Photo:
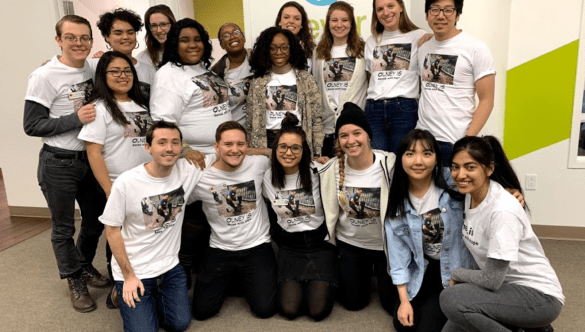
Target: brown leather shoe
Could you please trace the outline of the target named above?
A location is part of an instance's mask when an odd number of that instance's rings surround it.
[[[91,297],[87,289],[85,282],[82,277],[76,278],[72,277],[67,278],[70,291],[71,302],[74,309],[79,312],[90,312],[96,309],[97,307],[95,303]]]
[[[110,279],[102,275],[91,265],[82,268],[82,276],[86,284],[93,287],[100,288],[105,288],[111,286]]]

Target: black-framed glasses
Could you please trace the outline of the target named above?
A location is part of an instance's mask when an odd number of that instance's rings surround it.
[[[86,35],[84,35],[80,37],[76,37],[71,35],[66,35],[68,36],[64,36],[63,38],[68,44],[73,45],[77,43],[79,41],[83,44],[89,44],[92,40],[92,38],[90,36]]]
[[[227,40],[231,38],[233,36],[238,37],[242,35],[243,34],[242,31],[237,29],[238,30],[235,30],[231,33],[225,33],[222,35],[221,36],[222,40]]]
[[[128,69],[122,70],[114,70],[106,71],[106,72],[111,74],[114,77],[120,77],[122,74],[123,73],[128,77],[133,76],[133,73],[131,69],[129,67]]]
[[[270,46],[269,51],[270,49],[270,53],[277,53],[278,49],[279,50],[283,53],[287,53],[290,49],[290,46],[288,45],[284,45],[286,46],[275,47],[277,46]]]
[[[438,7],[431,7],[429,11],[431,15],[436,16],[438,16],[440,12],[444,12],[443,13],[445,17],[449,17],[453,15],[456,11],[456,9],[452,7],[450,7],[442,9]]]
[[[281,153],[285,153],[290,149],[293,154],[297,154],[301,153],[303,149],[301,145],[295,144],[294,144],[291,146],[286,145],[285,143],[282,143],[277,145],[277,151]]]
[[[164,23],[156,24],[154,23],[150,24],[150,30],[152,31],[156,31],[159,27],[163,30],[167,30],[170,27],[171,23],[169,22],[162,22]]]

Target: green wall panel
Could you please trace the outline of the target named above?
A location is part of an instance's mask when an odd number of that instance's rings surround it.
[[[578,52],[578,40],[512,69],[507,72],[506,105],[504,127],[504,146],[509,159],[513,159],[570,138]]]
[[[243,31],[245,29],[244,24],[243,4],[242,0],[223,0],[219,1],[215,0],[193,0],[194,10],[194,18],[204,26],[212,39],[217,38],[217,34],[220,27],[224,24],[230,22],[238,24]]]

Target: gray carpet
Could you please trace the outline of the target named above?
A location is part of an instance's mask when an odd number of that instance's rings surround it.
[[[50,243],[50,231],[46,231],[26,241],[0,252],[0,288],[2,292],[0,303],[0,331],[122,331],[122,320],[117,310],[110,310],[104,305],[108,290],[94,289],[90,288],[90,292],[98,304],[98,310],[86,314],[78,313],[71,309],[66,281],[60,280]],[[351,312],[336,304],[331,315],[322,322],[315,322],[303,316],[291,322],[278,315],[266,320],[258,319],[252,316],[244,298],[228,298],[219,315],[203,322],[193,320],[188,331],[383,331],[394,331],[391,318],[381,307],[377,296],[372,296],[372,301],[363,311]],[[556,331],[568,332],[585,330],[585,288],[582,284],[583,276],[585,272],[585,242],[542,240],[544,248],[561,281],[566,299],[566,304],[560,316],[554,324]],[[105,272],[105,255],[103,236],[95,264],[100,271]]]

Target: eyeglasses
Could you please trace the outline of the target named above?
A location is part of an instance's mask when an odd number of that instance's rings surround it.
[[[270,53],[277,53],[278,50],[281,50],[282,53],[286,53],[290,50],[290,46],[286,45],[284,46],[277,47],[273,46],[270,46]]]
[[[155,24],[150,24],[150,30],[152,31],[157,31],[160,26],[161,30],[167,30],[170,26],[171,24],[168,22],[163,22],[165,23]]]
[[[133,73],[131,69],[129,67],[128,69],[122,70],[114,70],[106,71],[106,72],[111,74],[114,77],[121,77],[122,73],[123,73],[128,77],[133,76]]]
[[[220,36],[222,40],[226,40],[232,37],[233,36],[238,37],[242,35],[242,31],[240,30],[235,30],[230,34],[231,33],[226,33]]]
[[[449,17],[453,15],[456,11],[456,9],[452,7],[450,7],[442,9],[438,7],[431,7],[429,11],[431,15],[436,16],[438,16],[440,12],[444,12],[443,13],[445,17]]]
[[[301,153],[303,149],[301,145],[295,144],[294,144],[291,146],[286,145],[285,143],[282,143],[277,145],[277,151],[281,153],[285,153],[290,149],[293,154],[297,154]]]
[[[72,45],[77,44],[78,40],[79,41],[83,44],[87,44],[91,43],[92,39],[90,36],[86,35],[79,37],[80,38],[71,35],[68,35],[63,37],[63,38],[68,44]]]

